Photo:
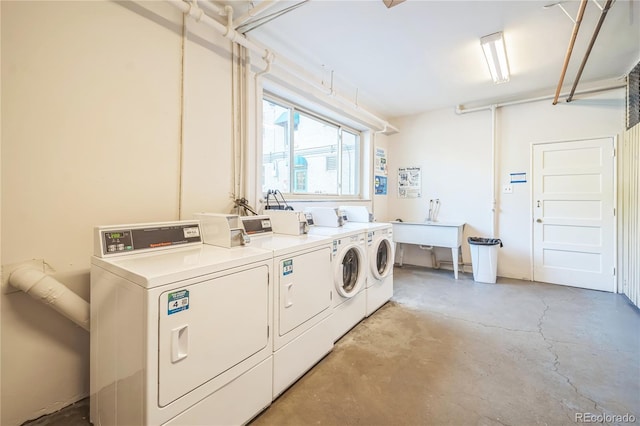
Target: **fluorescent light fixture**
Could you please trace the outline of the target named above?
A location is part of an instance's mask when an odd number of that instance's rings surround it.
[[[502,32],[498,32],[480,38],[480,42],[493,80],[495,84],[508,82],[510,78],[509,67],[506,52],[504,40]]]

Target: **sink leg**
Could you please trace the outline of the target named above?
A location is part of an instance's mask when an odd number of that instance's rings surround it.
[[[457,247],[451,249],[452,253],[452,257],[454,274],[454,277],[457,281],[458,277],[458,269],[459,253],[458,255],[459,248]]]

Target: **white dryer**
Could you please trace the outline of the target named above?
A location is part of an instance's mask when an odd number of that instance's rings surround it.
[[[271,251],[273,255],[274,285],[274,311],[273,360],[274,367],[273,398],[278,396],[333,349],[334,337],[330,317],[332,313],[332,286],[331,239],[323,236],[274,234],[270,217],[265,215],[241,217],[244,227],[251,240],[250,245]],[[293,222],[283,228],[293,232],[305,232],[307,227],[301,227],[293,212],[288,212]],[[278,215],[278,220],[283,220],[282,215]]]
[[[362,320],[366,314],[366,285],[367,271],[366,248],[366,231],[359,229],[353,229],[311,226],[309,233],[315,235],[328,236],[332,238],[332,245],[331,249],[333,274],[333,312],[331,318],[334,340],[335,342]]]
[[[272,252],[252,247],[221,248],[203,244],[198,220],[173,222],[95,227],[91,275],[90,402],[91,422],[95,425],[151,425],[244,424],[270,404],[272,397],[272,314],[273,294]]]

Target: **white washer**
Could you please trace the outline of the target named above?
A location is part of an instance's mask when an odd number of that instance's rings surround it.
[[[273,255],[274,287],[274,311],[273,359],[274,367],[273,398],[277,397],[332,350],[334,341],[332,325],[330,319],[332,312],[332,288],[331,239],[323,236],[273,234],[269,216],[242,216],[245,230],[251,239],[250,245],[271,251]],[[294,222],[292,229],[299,229],[299,222]]]
[[[311,226],[309,233],[315,235],[328,236],[332,238],[333,296],[333,312],[331,318],[334,338],[335,342],[366,317],[366,284],[367,272],[366,249],[366,231],[362,229],[349,229],[342,227],[329,227]]]
[[[395,252],[395,246],[393,242],[393,224],[382,222],[369,222],[370,216],[365,206],[342,206],[338,209],[345,215],[346,222],[344,227],[356,229],[367,229],[367,252],[368,272],[366,290],[367,297],[366,316],[370,315],[387,302],[393,295],[393,267]]]
[[[173,222],[96,227],[91,272],[90,403],[91,421],[94,425],[138,425],[244,424],[270,404],[272,397],[272,315],[273,295],[272,252],[252,247],[221,248],[203,244],[198,220]]]
[[[395,250],[395,246],[393,243],[393,228],[391,224],[387,223],[381,223],[369,230],[367,242],[368,244],[368,252],[369,272],[366,291],[367,297],[367,302],[366,315],[369,316],[393,297],[393,274]]]

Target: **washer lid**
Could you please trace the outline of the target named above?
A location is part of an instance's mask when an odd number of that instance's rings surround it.
[[[272,259],[273,255],[271,251],[252,247],[242,247],[224,248],[206,245],[202,245],[188,248],[105,259],[94,256],[92,260],[92,265],[99,267],[128,280],[145,288],[150,288],[196,277],[218,272],[256,262],[264,261]]]

